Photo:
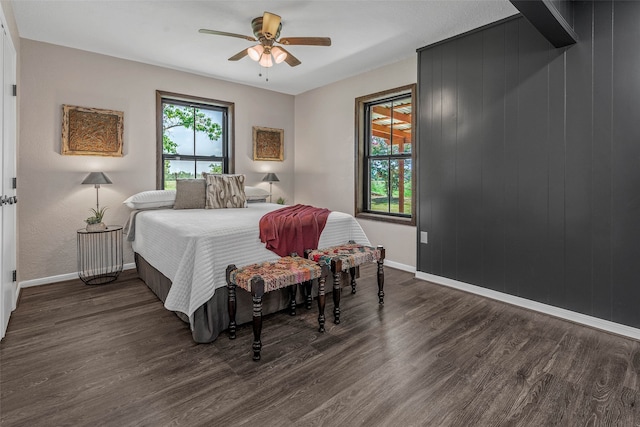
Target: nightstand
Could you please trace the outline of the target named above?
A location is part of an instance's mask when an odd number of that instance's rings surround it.
[[[88,231],[84,229],[77,230],[77,249],[78,271],[79,277],[87,285],[104,284],[115,281],[123,269],[123,226],[109,225],[105,230],[95,231]]]

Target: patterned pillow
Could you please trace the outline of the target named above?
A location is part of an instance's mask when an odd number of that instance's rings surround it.
[[[176,194],[175,203],[173,207],[175,209],[204,209],[206,204],[206,183],[205,179],[178,179],[176,182]]]
[[[231,208],[242,208],[246,207],[246,198],[244,188],[245,175],[229,175],[207,174],[206,179],[207,186],[206,193],[206,209]]]

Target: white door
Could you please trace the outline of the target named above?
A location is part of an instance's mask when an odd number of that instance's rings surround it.
[[[3,102],[0,102],[0,132],[2,143],[0,149],[0,239],[1,243],[0,250],[1,257],[0,263],[0,337],[4,337],[11,311],[10,308],[10,298],[5,293],[5,274],[6,264],[5,260],[4,213],[5,197],[4,192],[5,168],[4,163],[5,139],[2,130],[3,112],[4,114],[4,100],[3,93],[4,83],[0,89],[0,98]],[[0,77],[0,82],[2,82],[4,73],[3,60],[4,41],[5,37],[4,32],[4,28],[0,28],[0,70],[2,73],[2,77]]]
[[[2,89],[0,93],[2,97],[2,110],[0,115],[2,123],[2,177],[0,182],[2,191],[3,204],[1,210],[2,267],[0,272],[2,280],[1,284],[0,337],[4,337],[11,312],[15,309],[17,293],[17,283],[14,279],[13,273],[16,269],[16,254],[17,250],[16,227],[16,212],[17,194],[13,184],[16,173],[16,100],[14,94],[14,86],[16,82],[16,54],[10,38],[3,27],[2,32],[2,81]]]

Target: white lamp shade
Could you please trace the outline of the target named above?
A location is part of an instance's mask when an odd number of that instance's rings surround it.
[[[262,45],[258,44],[247,49],[247,52],[250,58],[255,61],[259,61],[261,56],[262,55],[264,51],[264,47]]]
[[[273,62],[271,54],[262,54],[259,63],[262,67],[268,68],[273,66]]]
[[[282,62],[286,59],[287,55],[287,53],[277,46],[272,48],[271,52],[274,58],[276,64],[278,64]]]

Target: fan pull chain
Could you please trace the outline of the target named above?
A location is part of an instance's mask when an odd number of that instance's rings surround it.
[[[269,71],[269,70],[267,67],[265,70],[266,76],[265,81],[268,82],[269,80],[269,75],[268,77]],[[258,77],[262,77],[263,76],[262,71],[265,68],[261,66],[260,67]]]

